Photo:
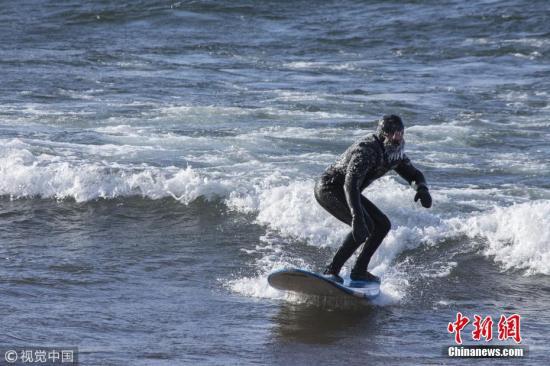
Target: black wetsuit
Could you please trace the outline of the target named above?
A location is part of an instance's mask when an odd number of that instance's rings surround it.
[[[352,274],[366,271],[371,258],[391,228],[390,220],[374,204],[360,193],[375,180],[381,177],[391,170],[395,171],[417,190],[427,190],[426,182],[423,174],[413,166],[408,158],[402,151],[398,155],[388,156],[382,140],[374,133],[359,140],[352,145],[340,156],[336,162],[327,168],[315,185],[315,196],[320,205],[338,219],[348,225],[352,226],[352,212],[358,213],[362,212],[363,218],[369,232],[368,237],[353,269]],[[345,238],[329,267],[332,273],[337,274],[343,265],[363,242],[356,242],[352,230]]]

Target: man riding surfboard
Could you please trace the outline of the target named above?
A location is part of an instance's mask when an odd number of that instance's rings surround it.
[[[350,275],[351,281],[373,281],[380,282],[379,278],[370,273],[367,269],[371,258],[391,228],[391,223],[387,216],[361,193],[366,187],[393,169],[417,191],[413,201],[420,201],[423,207],[428,208],[433,204],[424,175],[414,167],[404,152],[404,124],[398,115],[387,115],[380,119],[376,133],[368,135],[352,144],[336,161],[325,170],[315,185],[315,197],[319,204],[333,216],[350,226],[351,230],[347,235],[331,262],[324,271],[324,275],[336,282],[343,283],[339,273],[343,265],[360,246],[364,244]]]

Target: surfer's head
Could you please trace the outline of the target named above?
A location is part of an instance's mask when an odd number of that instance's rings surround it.
[[[377,135],[383,143],[387,157],[390,161],[399,159],[403,157],[404,145],[405,145],[404,134],[404,125],[400,117],[396,115],[385,115],[379,122],[377,130]]]

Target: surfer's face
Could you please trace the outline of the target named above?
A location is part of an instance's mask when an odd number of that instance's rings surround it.
[[[389,161],[392,162],[403,158],[404,148],[405,143],[404,136],[404,130],[384,134],[384,142],[385,153]]]
[[[389,145],[397,146],[401,145],[404,140],[404,132],[402,129],[401,131],[397,131],[392,133],[387,133],[385,137],[385,142]]]

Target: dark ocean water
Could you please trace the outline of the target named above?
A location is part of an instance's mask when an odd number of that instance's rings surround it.
[[[239,1],[96,1],[92,3],[43,1],[0,2],[0,348],[19,346],[78,346],[82,365],[373,364],[457,364],[470,361],[447,358],[442,350],[455,342],[447,327],[459,311],[471,318],[490,315],[496,323],[501,315],[521,314],[522,344],[530,347],[527,359],[475,360],[482,364],[514,364],[545,365],[549,363],[550,299],[550,3],[541,1],[267,2]],[[353,141],[373,130],[379,117],[389,112],[403,116],[406,126],[407,153],[427,177],[435,204],[428,211],[413,202],[414,192],[392,173],[364,191],[392,220],[392,230],[371,262],[371,270],[382,277],[382,296],[372,305],[326,302],[281,293],[267,286],[268,273],[291,265],[319,271],[332,256],[347,230],[320,208],[313,198],[314,179]],[[462,332],[467,344],[482,344],[471,339],[471,324]]]

